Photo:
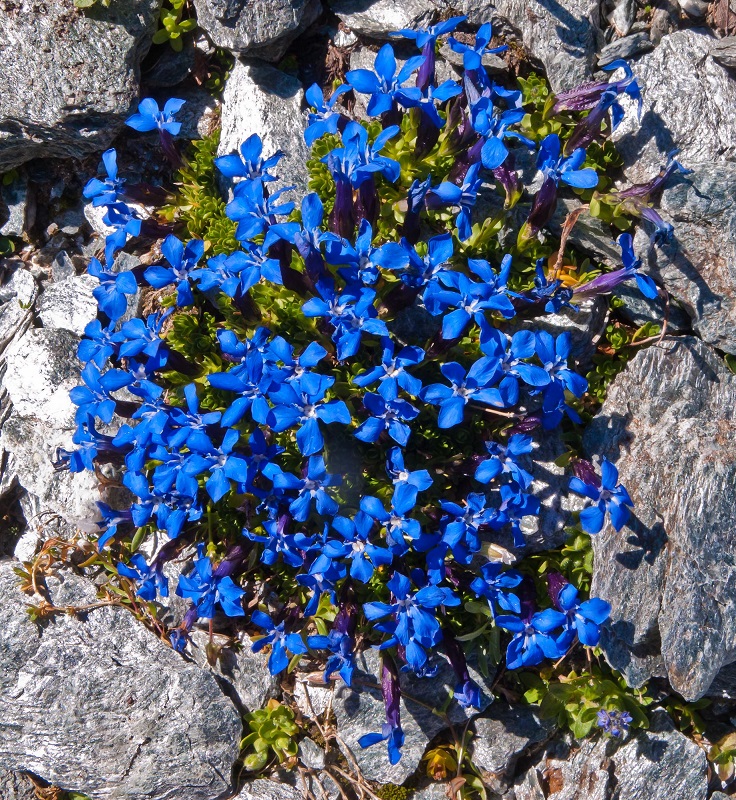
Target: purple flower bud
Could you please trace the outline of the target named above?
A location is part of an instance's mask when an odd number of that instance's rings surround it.
[[[398,671],[395,663],[392,657],[388,653],[383,653],[381,667],[382,671],[381,678],[381,685],[384,702],[387,723],[394,729],[400,729],[400,700],[401,696]]]
[[[601,480],[596,472],[593,464],[588,460],[580,458],[576,458],[572,463],[572,468],[575,475],[586,484],[600,488],[601,484]]]
[[[525,576],[517,588],[516,593],[519,598],[521,607],[521,612],[520,616],[523,621],[528,622],[533,617],[537,610],[536,595],[535,585],[533,580],[530,576]]]
[[[559,595],[562,590],[569,583],[565,577],[559,572],[555,572],[547,574],[548,588],[548,593],[553,604],[558,611],[563,611],[559,603]]]

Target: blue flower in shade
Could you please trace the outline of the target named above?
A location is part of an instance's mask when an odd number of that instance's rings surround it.
[[[189,598],[195,602],[200,618],[213,619],[216,604],[219,604],[226,615],[232,617],[237,617],[245,615],[240,599],[245,595],[245,591],[236,585],[229,575],[219,576],[213,568],[211,560],[204,555],[204,544],[200,543],[198,547],[198,557],[194,564],[194,568],[188,576],[180,576],[176,592],[178,596]]]
[[[137,282],[131,271],[124,271],[116,273],[105,271],[101,264],[96,258],[92,258],[88,266],[88,273],[100,281],[100,285],[93,290],[93,294],[101,311],[114,323],[127,311],[127,300],[125,295],[134,295],[137,290]]]
[[[581,169],[586,155],[584,148],[575,149],[569,157],[561,156],[561,143],[558,134],[550,134],[541,141],[537,164],[538,169],[542,171],[546,178],[550,178],[557,185],[560,181],[573,187],[580,188],[594,188],[598,183],[598,177],[594,169]]]
[[[349,85],[341,85],[334,91],[329,100],[325,101],[323,93],[319,85],[315,83],[306,90],[305,97],[311,109],[315,109],[309,113],[307,127],[304,136],[307,147],[311,147],[316,140],[326,134],[337,134],[340,114],[334,111],[334,105],[342,94],[350,90]]]
[[[186,101],[180,99],[172,98],[167,101],[162,112],[157,103],[153,98],[144,98],[138,106],[138,112],[126,119],[125,124],[140,132],[149,132],[157,129],[168,133],[173,136],[178,135],[181,128],[181,123],[175,121],[174,116],[182,107]]]
[[[515,314],[514,308],[507,294],[506,283],[510,269],[511,257],[505,255],[500,273],[496,273],[485,260],[468,259],[468,268],[480,278],[482,282],[472,281],[462,273],[448,270],[442,272],[428,285],[423,298],[427,310],[435,316],[443,314],[442,338],[447,339],[461,338],[473,320],[481,327],[486,327],[485,310],[497,311],[506,318],[512,318]],[[451,308],[456,308],[451,313],[446,312]]]
[[[504,570],[503,565],[497,562],[488,562],[481,567],[481,577],[476,577],[472,582],[470,587],[477,597],[483,597],[487,599],[489,607],[494,618],[496,605],[503,610],[519,614],[521,610],[519,597],[509,590],[518,587],[522,580],[522,575],[514,570]]]
[[[276,180],[275,176],[271,175],[269,171],[274,168],[285,154],[281,149],[266,159],[262,158],[263,143],[259,134],[252,134],[239,146],[240,154],[231,154],[219,157],[214,160],[215,166],[226,178],[242,178],[250,180],[261,179],[264,183]]]
[[[132,210],[124,203],[117,202],[108,206],[103,219],[104,224],[112,228],[112,232],[106,236],[105,245],[105,257],[108,265],[113,264],[115,252],[125,246],[128,235],[138,236],[141,230],[142,220],[137,216],[136,212]]]
[[[435,45],[438,38],[452,31],[468,17],[462,16],[457,16],[436,24],[426,29],[404,29],[391,33],[392,36],[400,36],[404,38],[414,40],[417,46],[422,52],[423,62],[418,73],[416,83],[419,88],[424,90],[435,82]]]
[[[452,235],[448,233],[432,237],[427,243],[427,254],[421,257],[414,248],[410,246],[406,240],[402,240],[402,244],[405,248],[409,257],[409,265],[399,273],[403,283],[413,288],[420,289],[430,283],[436,276],[444,271],[444,267],[453,255],[453,248]]]
[[[185,246],[176,236],[168,235],[161,246],[161,252],[171,266],[167,268],[160,265],[149,267],[144,274],[146,281],[157,290],[173,284],[177,286],[177,306],[187,306],[195,304],[189,281],[190,272],[202,258],[205,246],[203,241],[195,239],[188,242]]]
[[[407,372],[405,368],[421,364],[425,356],[425,352],[421,348],[410,346],[403,347],[396,355],[394,351],[394,344],[392,339],[384,339],[381,364],[353,378],[353,382],[359,387],[364,388],[378,381],[384,384],[390,384],[396,394],[399,387],[417,397],[421,389],[421,381]]]
[[[400,447],[392,447],[389,452],[386,464],[386,470],[395,487],[406,484],[413,486],[419,491],[427,490],[432,484],[433,480],[427,470],[408,471],[405,466],[403,452]]]
[[[332,377],[313,374],[305,374],[291,382],[282,384],[277,391],[271,392],[270,397],[274,405],[267,417],[267,423],[274,431],[279,432],[297,426],[296,437],[297,445],[302,455],[310,456],[322,450],[324,446],[324,440],[319,424],[319,419],[326,424],[337,422],[348,425],[351,421],[351,414],[343,400],[324,401],[325,394],[335,381]]]
[[[353,188],[358,188],[378,171],[389,181],[393,183],[399,178],[400,166],[398,162],[379,153],[390,140],[399,133],[399,127],[394,125],[384,129],[371,144],[368,139],[368,132],[362,125],[351,121],[346,126],[342,134],[344,147],[336,149],[322,159],[334,175],[333,169],[348,179]]]
[[[373,231],[369,222],[365,218],[361,222],[354,246],[345,240],[330,241],[326,248],[326,260],[331,265],[348,265],[337,271],[349,284],[363,284],[368,286],[376,283],[381,275],[381,269],[402,269],[408,265],[409,257],[405,249],[395,242],[388,242],[378,247],[372,246]]]
[[[167,445],[177,448],[187,445],[191,451],[205,452],[213,447],[207,432],[208,426],[213,426],[221,419],[221,412],[217,411],[200,412],[199,398],[197,394],[197,387],[193,382],[184,387],[185,408],[173,408],[169,416],[169,420],[173,429],[167,436]]]
[[[207,380],[214,388],[234,392],[239,395],[223,413],[221,423],[225,428],[236,424],[249,411],[253,419],[260,424],[266,424],[270,410],[265,394],[270,381],[263,373],[263,359],[258,351],[248,353],[243,364],[227,372],[213,373],[207,376]]]
[[[226,214],[232,220],[237,222],[236,237],[241,241],[249,240],[265,231],[268,227],[276,222],[275,216],[282,216],[290,214],[294,208],[294,202],[277,203],[282,193],[295,187],[284,187],[266,196],[263,183],[261,179],[242,181],[235,186],[233,199],[226,207]]]
[[[353,519],[336,515],[332,522],[333,528],[343,537],[343,541],[327,539],[322,546],[322,553],[314,563],[314,568],[319,571],[324,571],[328,566],[327,561],[339,559],[349,562],[351,577],[363,583],[367,583],[373,575],[376,567],[390,564],[394,558],[390,550],[373,544],[370,540],[370,534],[374,526],[374,519],[360,510]]]
[[[518,402],[520,393],[520,381],[532,387],[546,387],[552,379],[545,368],[526,362],[536,354],[537,341],[532,331],[518,331],[509,339],[503,332],[484,324],[481,329],[481,350],[487,356],[497,358],[504,375],[499,385],[501,391],[509,405],[514,405]]]
[[[327,350],[317,342],[310,342],[298,356],[294,356],[294,348],[283,337],[275,336],[269,344],[268,352],[269,358],[283,365],[279,367],[271,367],[277,377],[277,384],[290,383],[299,379],[317,365],[327,354]]]
[[[272,480],[275,488],[299,492],[297,496],[291,503],[289,509],[297,521],[305,521],[309,515],[314,500],[318,514],[333,517],[337,512],[339,507],[336,501],[327,493],[326,488],[340,484],[342,479],[327,473],[323,457],[314,455],[309,458],[305,477],[300,478],[290,473],[285,473],[273,463],[264,469],[264,474]]]
[[[296,575],[297,583],[311,590],[312,594],[310,599],[304,610],[304,617],[310,617],[317,613],[320,599],[324,593],[329,593],[332,605],[337,606],[338,602],[335,591],[335,584],[346,576],[346,568],[344,564],[331,561],[328,569],[322,569],[325,565],[324,559],[316,569],[313,562],[309,573]]]
[[[416,540],[421,534],[420,522],[406,516],[416,505],[418,488],[407,483],[395,485],[391,503],[391,511],[387,512],[382,502],[377,497],[364,496],[361,500],[359,509],[382,525],[389,548],[396,555],[402,555],[407,552],[405,537]]]
[[[221,446],[215,449],[207,449],[203,464],[201,460],[198,464],[192,466],[191,471],[197,474],[206,469],[210,474],[205,483],[206,490],[213,502],[217,502],[231,490],[230,480],[242,485],[246,484],[248,477],[249,463],[243,455],[233,452],[240,438],[240,432],[231,428],[226,431]],[[190,448],[197,446],[190,439],[189,444]],[[190,467],[184,467],[185,472],[190,471]],[[202,470],[197,468],[202,465]]]
[[[572,347],[572,337],[569,331],[564,332],[556,337],[545,331],[541,331],[536,334],[536,352],[550,380],[548,385],[557,384],[569,391],[577,397],[581,397],[587,390],[588,386],[587,380],[570,369],[568,365]]]
[[[384,429],[392,439],[402,446],[406,446],[411,430],[405,422],[415,419],[420,411],[406,401],[397,398],[396,386],[386,381],[381,384],[377,393],[366,393],[363,399],[364,408],[372,415],[360,425],[355,432],[356,438],[366,442],[374,442],[378,440]]]
[[[269,670],[273,676],[280,673],[288,666],[290,658],[288,654],[307,654],[307,647],[299,635],[295,633],[285,633],[284,622],[275,625],[269,616],[259,610],[252,612],[251,621],[259,627],[265,630],[266,634],[252,645],[253,652],[257,652],[267,645],[271,645],[271,651],[268,662]]]
[[[103,180],[94,177],[88,181],[83,190],[84,198],[91,199],[94,207],[114,204],[125,182],[123,179],[118,178],[117,159],[116,149],[112,148],[102,153],[102,160],[108,177]]]
[[[354,650],[354,643],[351,637],[346,633],[334,629],[327,635],[310,635],[307,640],[308,646],[313,649],[322,649],[329,650],[331,654],[327,661],[323,677],[324,683],[329,683],[331,674],[337,672],[346,684],[350,687],[355,667]]]
[[[350,289],[338,295],[332,280],[326,279],[318,282],[317,289],[321,298],[312,298],[302,305],[302,311],[306,317],[326,317],[334,329],[332,339],[336,345],[338,360],[344,360],[357,354],[363,332],[380,336],[388,336],[388,330],[385,323],[377,318],[377,312],[373,303],[377,292],[366,288],[356,290]]]
[[[443,375],[452,386],[436,383],[426,387],[420,392],[421,399],[440,408],[438,422],[439,428],[450,428],[462,422],[465,405],[471,401],[500,408],[506,404],[500,391],[490,386],[501,376],[498,360],[490,357],[482,357],[475,362],[467,372],[458,362],[447,362],[439,367]]]
[[[259,535],[244,529],[245,535],[250,539],[265,545],[260,559],[263,564],[273,565],[281,555],[285,563],[294,568],[299,568],[303,566],[306,552],[317,547],[313,538],[301,533],[291,534],[286,531],[291,518],[287,515],[283,515],[277,520],[266,520],[261,524],[266,535]]]
[[[636,258],[633,248],[633,239],[630,233],[624,233],[619,236],[618,241],[622,254],[623,268],[603,274],[588,282],[575,287],[572,294],[576,297],[588,297],[608,293],[621,283],[634,278],[639,289],[645,297],[652,299],[656,298],[658,294],[657,286],[650,277],[640,272],[641,259]]]
[[[599,486],[590,479],[583,481],[577,476],[570,479],[570,490],[591,499],[594,503],[580,512],[580,522],[583,530],[590,534],[598,534],[603,526],[607,512],[610,516],[611,523],[617,532],[627,523],[633,502],[624,486],[618,483],[618,469],[609,461],[605,458],[601,464],[601,480]]]
[[[560,279],[550,281],[545,273],[544,265],[547,259],[541,258],[536,261],[534,287],[523,296],[534,302],[545,302],[544,311],[549,314],[557,313],[563,308],[569,308],[575,311],[579,308],[571,303],[573,293],[572,289],[565,287]]]
[[[445,124],[443,119],[437,111],[437,105],[462,93],[462,87],[453,80],[447,80],[438,86],[428,85],[423,89],[416,87],[398,89],[395,96],[399,103],[407,108],[415,107],[420,109],[424,118],[436,129],[441,129]]]
[[[565,654],[567,648],[561,648],[553,634],[565,624],[565,615],[553,609],[538,612],[526,620],[510,615],[501,615],[496,617],[496,625],[512,632],[513,636],[507,648],[506,663],[508,669],[515,669],[537,665],[547,658],[556,659]]]
[[[627,712],[623,711],[600,709],[597,714],[597,726],[607,734],[614,738],[623,738],[627,733],[630,725],[633,720],[632,716]]]
[[[580,603],[577,588],[570,583],[566,583],[553,599],[557,608],[565,615],[565,627],[558,639],[558,644],[562,650],[568,650],[576,636],[584,646],[597,646],[600,640],[601,628],[609,619],[611,610],[610,604],[598,598],[591,598]]]
[[[409,59],[396,75],[397,66],[393,49],[390,44],[385,44],[376,55],[374,66],[375,71],[364,69],[351,70],[347,72],[346,79],[350,87],[359,93],[371,95],[367,108],[368,116],[376,116],[389,111],[394,107],[396,93],[413,72],[418,69],[424,60],[423,55],[415,56]]]
[[[85,423],[90,419],[97,417],[105,424],[110,424],[115,411],[116,401],[110,394],[130,384],[131,379],[127,371],[116,369],[110,369],[103,374],[95,364],[90,362],[83,368],[81,375],[84,385],[75,387],[70,390],[70,397],[73,403],[78,406],[75,418],[77,424]]]
[[[533,476],[519,466],[518,461],[519,457],[532,452],[533,446],[532,437],[522,434],[513,434],[506,445],[490,441],[485,443],[490,457],[482,461],[478,466],[475,473],[475,479],[482,483],[486,484],[493,480],[500,475],[506,475],[514,482],[524,489],[528,488],[533,480]]]
[[[481,166],[480,162],[476,162],[468,170],[461,186],[448,182],[443,182],[430,190],[430,196],[437,198],[440,204],[459,206],[459,210],[455,223],[458,230],[458,236],[461,241],[466,241],[472,235],[471,224],[472,211],[477,199],[477,195],[482,183],[479,173]]]
[[[96,523],[98,527],[100,534],[97,542],[98,550],[102,551],[109,540],[118,534],[118,526],[125,526],[128,531],[132,531],[134,523],[131,510],[130,509],[121,511],[112,508],[104,502],[98,501],[96,503],[102,519]]]
[[[83,364],[91,362],[102,369],[109,359],[117,354],[120,345],[115,341],[115,321],[111,320],[107,326],[103,327],[100,321],[96,319],[87,324],[84,331],[84,337],[80,342],[76,355]]]
[[[566,110],[581,111],[591,109],[598,104],[605,93],[613,91],[617,94],[626,93],[633,99],[638,100],[639,114],[641,114],[642,99],[639,85],[628,63],[620,58],[601,68],[606,71],[613,71],[620,68],[624,70],[625,76],[618,81],[608,82],[586,83],[574,88],[557,94],[553,114]],[[623,115],[623,108],[617,103],[618,108],[612,107],[614,127],[618,125]]]
[[[112,455],[112,461],[127,448],[118,448],[113,442],[113,437],[99,433],[95,429],[91,419],[79,424],[72,438],[72,442],[78,447],[74,450],[68,451],[60,447],[56,451],[56,460],[53,464],[55,471],[67,469],[74,474],[86,470],[95,471],[95,457],[106,454]]]
[[[392,614],[393,619],[374,626],[377,630],[390,635],[381,645],[381,650],[399,644],[405,648],[407,665],[414,671],[420,671],[427,663],[427,650],[436,645],[442,638],[442,632],[434,610],[442,606],[458,606],[461,600],[449,589],[431,585],[424,586],[415,593],[411,591],[411,581],[399,572],[395,572],[387,584],[394,598],[393,603],[371,602],[363,604],[364,614],[369,621],[374,621]]]
[[[458,41],[453,37],[449,37],[448,44],[454,51],[463,55],[463,64],[465,70],[480,70],[482,65],[482,56],[489,54],[504,52],[508,47],[505,45],[494,48],[487,48],[492,36],[492,27],[490,23],[485,23],[478,30],[473,47]]]
[[[470,493],[460,506],[456,503],[442,500],[440,504],[442,509],[446,514],[441,521],[442,535],[442,542],[451,549],[455,558],[462,563],[470,563],[472,556],[480,550],[480,528],[490,522],[496,514],[494,510],[486,507],[486,499],[483,493]]]
[[[149,567],[143,555],[135,552],[130,558],[131,566],[118,562],[116,567],[119,574],[140,584],[136,594],[146,601],[155,601],[158,594],[162,597],[168,597],[169,593],[168,586],[168,580],[156,563]]]

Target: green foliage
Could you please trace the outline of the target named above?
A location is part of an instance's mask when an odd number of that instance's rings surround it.
[[[208,256],[224,253],[231,253],[240,247],[235,237],[236,223],[226,217],[225,210],[226,204],[222,199],[217,182],[217,175],[214,163],[219,142],[219,130],[210,136],[193,142],[191,151],[177,176],[179,190],[174,202],[164,210],[164,214],[171,220],[182,222],[186,227],[189,237],[203,239]]]
[[[310,156],[306,163],[309,177],[308,181],[309,189],[319,195],[324,205],[325,213],[329,214],[334,206],[335,184],[327,166],[320,160],[335,148],[341,146],[341,138],[335,135],[326,134],[314,142]]]
[[[587,595],[590,590],[593,566],[593,556],[591,535],[585,533],[579,528],[572,527],[567,529],[568,539],[561,548],[529,556],[524,560],[524,566],[528,566],[536,572],[536,576],[545,584],[542,592],[546,591],[546,583],[543,578],[550,572],[558,572],[564,575],[566,579],[577,587],[581,593]]]
[[[295,736],[300,731],[295,722],[293,710],[273,699],[268,702],[264,709],[257,710],[246,715],[245,720],[251,732],[241,741],[241,747],[251,752],[244,757],[244,765],[247,770],[255,772],[264,769],[273,757],[279,764],[297,755],[298,748]]]
[[[111,0],[74,0],[74,7],[82,9],[89,8],[99,4],[100,6],[105,7],[109,7]]]
[[[732,781],[736,774],[736,732],[726,735],[710,747],[707,755],[708,759],[715,769],[717,776],[724,784]]]
[[[553,676],[550,668],[543,669],[540,673],[524,672],[519,674],[520,681],[526,688],[524,698],[528,703],[539,704],[541,717],[548,719],[553,719],[559,727],[569,729],[576,738],[583,738],[589,735],[596,726],[597,714],[600,709],[627,711],[632,717],[632,728],[648,728],[648,720],[644,708],[654,701],[641,690],[632,690],[626,684],[623,678],[612,670],[593,664],[586,672],[571,671],[568,675]]]
[[[180,52],[183,47],[183,35],[196,29],[197,23],[195,18],[189,16],[190,8],[187,0],[168,0],[161,8],[159,21],[160,27],[154,35],[152,40],[154,44],[161,44],[168,41],[174,51]]]
[[[382,784],[376,788],[374,794],[382,800],[408,800],[414,793],[413,789],[407,787],[388,783],[390,784]]]

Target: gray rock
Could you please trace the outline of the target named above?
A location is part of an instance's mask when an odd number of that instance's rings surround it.
[[[736,69],[736,36],[730,36],[717,41],[713,45],[710,51],[711,57],[721,65],[728,68]]]
[[[180,133],[181,138],[192,140],[203,138],[212,134],[219,124],[218,104],[215,98],[206,90],[201,88],[182,90],[177,91],[176,96],[187,101],[176,118],[183,124]],[[169,97],[168,93],[162,96],[162,103]]]
[[[508,72],[508,67],[505,61],[497,55],[491,54],[484,54],[482,58],[482,64],[486,71],[492,74],[499,74]],[[440,49],[439,54],[446,62],[459,69],[463,68],[464,60],[463,54],[455,51],[445,42]]]
[[[610,740],[600,739],[596,740],[583,740],[580,744],[580,748],[569,758],[565,760],[549,759],[543,772],[544,779],[551,791],[547,796],[548,800],[609,800],[614,786],[608,756],[614,745]]]
[[[168,88],[173,87],[185,80],[195,65],[195,59],[196,47],[191,37],[185,37],[183,41],[183,48],[177,52],[171,47],[163,48],[155,63],[143,74],[142,79],[147,87],[158,88]]]
[[[732,501],[732,488],[736,479],[736,436],[731,419],[736,398],[736,378],[713,350],[695,338],[686,337],[640,351],[610,386],[605,404],[584,435],[586,452],[607,457],[615,463],[636,507],[628,524],[617,534],[609,524],[593,541],[595,558],[592,592],[612,604],[611,625],[603,633],[602,646],[610,665],[623,672],[629,684],[638,687],[653,675],[667,676],[673,688],[690,701],[703,696],[722,667],[736,660],[736,574],[731,566],[736,552],[736,508]]]
[[[0,229],[0,235],[20,237],[32,227],[35,220],[35,196],[25,174],[21,174],[10,184],[0,184],[0,208],[4,205],[7,212],[7,219]]]
[[[411,800],[447,800],[447,783],[433,783],[425,787],[417,789],[411,796]]]
[[[663,37],[677,30],[679,26],[679,10],[676,3],[672,0],[664,0],[660,7],[654,9],[649,26],[649,31],[650,37],[655,46],[659,44]]]
[[[515,800],[546,800],[544,791],[539,777],[538,768],[532,767],[519,779],[518,778],[513,788]]]
[[[302,793],[289,785],[265,779],[259,779],[245,784],[241,790],[232,800],[302,800]]]
[[[233,704],[223,696],[212,676],[182,659],[121,607],[102,607],[81,616],[57,615],[44,625],[36,626],[25,611],[32,599],[20,592],[12,561],[0,563],[0,629],[0,758],[7,769],[27,770],[62,788],[87,794],[94,800],[133,797],[167,800],[209,800],[229,790],[231,768],[238,754],[241,723]],[[84,579],[72,576],[51,594],[53,603],[85,604],[94,599],[94,586]]]
[[[96,7],[83,13],[62,0],[52,0],[44,4],[22,0],[5,4],[0,19],[0,57],[3,67],[0,77],[0,173],[37,157],[80,158],[108,147],[138,99],[138,67],[147,50],[158,20],[161,0],[139,0]]]
[[[299,757],[301,761],[307,768],[315,770],[320,770],[324,768],[325,764],[325,753],[322,748],[309,738],[304,738],[299,744]]]
[[[641,294],[636,284],[622,284],[613,294],[625,304],[616,311],[634,325],[641,326],[647,323],[653,323],[662,326],[666,313],[666,304],[662,298],[650,299]],[[674,298],[670,298],[669,314],[667,321],[667,333],[681,333],[690,331],[692,327],[690,318],[683,308],[679,306]]]
[[[578,249],[613,268],[621,267],[621,251],[612,235],[611,228],[605,224],[599,219],[583,212],[578,217],[571,231],[568,241]],[[556,211],[549,225],[550,230],[558,237],[568,215],[579,207],[580,203],[577,199],[560,197]],[[525,183],[532,178],[532,173],[526,172],[524,176]]]
[[[352,753],[366,778],[381,783],[401,784],[416,770],[430,740],[448,725],[431,710],[443,707],[456,681],[454,673],[444,658],[439,657],[440,667],[434,678],[418,678],[402,674],[401,724],[405,737],[401,760],[392,766],[387,757],[386,746],[383,742],[362,750],[357,742],[364,734],[379,731],[386,717],[380,689],[379,656],[375,650],[367,650],[358,656],[356,673],[351,687],[340,684],[334,689],[333,706],[338,733]],[[447,715],[453,724],[464,724],[469,715],[456,702],[450,702]],[[471,676],[483,688],[482,678],[471,670]],[[483,701],[483,709],[488,705],[489,699],[486,695]]]
[[[437,5],[431,0],[329,0],[331,10],[355,33],[372,38],[383,39],[388,38],[389,34],[404,28],[423,28],[429,25],[437,11]]]
[[[97,302],[92,293],[99,284],[97,279],[89,275],[75,276],[47,285],[38,301],[38,317],[44,328],[70,331],[81,336],[87,324],[97,317]]]
[[[616,795],[617,800],[704,800],[707,796],[707,761],[705,753],[700,747],[677,730],[665,711],[658,710],[651,714],[649,730],[641,732],[612,755],[617,784]]]
[[[678,4],[682,12],[692,19],[697,20],[702,20],[705,16],[708,10],[708,3],[704,0],[678,0]]]
[[[518,758],[529,745],[543,741],[548,737],[555,726],[546,720],[541,720],[535,708],[531,706],[522,706],[510,707],[504,703],[494,703],[483,716],[475,719],[473,724],[476,734],[472,740],[471,760],[478,769],[499,776],[511,776]]]
[[[76,271],[74,263],[68,254],[65,250],[60,250],[52,263],[52,279],[54,283],[59,283],[76,275]]]
[[[570,0],[562,4],[554,0],[496,0],[493,13],[494,23],[499,22],[497,33],[514,33],[521,41],[531,57],[542,63],[553,91],[558,92],[571,88],[591,79],[597,46],[598,19],[598,4],[589,0]],[[467,6],[473,6],[473,1],[469,0]]]
[[[722,668],[716,676],[708,690],[707,696],[717,698],[732,700],[736,700],[736,662]]]
[[[608,18],[620,37],[625,37],[630,31],[636,15],[636,0],[616,0],[614,9]]]
[[[212,671],[225,691],[243,714],[262,708],[269,699],[278,695],[279,683],[277,677],[271,675],[267,667],[268,657],[265,653],[252,653],[252,642],[247,634],[243,634],[237,648],[226,646],[221,649],[216,663],[213,667],[208,663],[206,649],[209,639],[209,634],[202,630],[195,630],[191,633],[189,646],[186,651],[201,668]],[[220,645],[219,638],[216,635],[215,644]]]
[[[670,151],[679,149],[678,159],[687,167],[699,162],[732,161],[736,158],[736,118],[730,111],[736,104],[736,82],[709,54],[714,42],[707,30],[687,29],[663,37],[658,47],[637,61],[635,72],[643,91],[643,110],[640,122],[637,116],[637,103],[627,96],[622,102],[627,114],[612,136],[625,162],[624,172],[631,182],[643,182],[654,176]]]
[[[14,260],[6,260],[0,272],[3,277],[0,287],[0,355],[5,350],[13,339],[21,336],[33,322],[33,305],[37,295],[37,285],[30,271],[25,268],[23,262]]]
[[[629,59],[633,57],[652,50],[654,46],[650,39],[648,34],[643,32],[638,32],[613,41],[602,49],[598,57],[598,63],[599,67],[603,67],[618,59]]]
[[[195,0],[195,5],[198,25],[207,33],[215,45],[232,51],[237,54],[260,58],[274,62],[280,60],[295,37],[313,23],[321,13],[320,0]]]
[[[308,178],[306,167],[308,152],[303,136],[307,118],[302,109],[303,92],[299,81],[269,65],[256,62],[248,63],[236,61],[225,86],[223,97],[221,138],[218,153],[222,155],[238,151],[241,143],[254,133],[258,133],[263,140],[264,156],[268,156],[281,149],[288,154],[280,161],[274,173],[281,177],[284,185],[295,184],[299,195],[306,190]]]
[[[662,195],[660,205],[662,216],[674,225],[674,235],[671,241],[655,248],[649,246],[646,235],[640,229],[635,238],[635,246],[649,273],[663,285],[682,305],[691,318],[693,327],[704,341],[727,352],[736,354],[736,211],[732,199],[736,190],[736,164],[726,163],[693,164],[693,174],[670,179]]]
[[[0,797],[4,800],[36,800],[37,796],[32,783],[27,777],[19,773],[10,771],[0,767]]]

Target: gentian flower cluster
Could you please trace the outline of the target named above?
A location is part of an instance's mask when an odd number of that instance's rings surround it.
[[[398,68],[391,44],[379,50],[374,70],[354,70],[327,101],[318,85],[305,93],[312,109],[305,137],[317,156],[311,191],[300,199],[278,181],[281,152],[266,153],[257,134],[214,163],[235,184],[226,211],[240,246],[230,254],[209,255],[207,241],[159,235],[161,258],[145,269],[114,272],[114,257],[132,236],[160,234],[127,206],[114,150],[103,155],[107,178],[90,180],[84,192],[115,227],[105,243],[106,266],[91,260],[100,317],[88,325],[79,350],[83,383],[71,392],[76,411],[75,451],[58,453],[57,467],[78,471],[114,462],[132,499],[129,508],[100,507],[98,548],[114,551],[119,573],[148,602],[170,591],[162,568],[175,556],[197,551],[174,590],[192,604],[170,639],[181,650],[193,625],[225,616],[248,627],[276,675],[301,658],[324,658],[326,679],[353,680],[357,636],[381,650],[386,723],[360,744],[386,741],[392,763],[401,756],[400,673],[433,674],[444,652],[457,676],[456,700],[468,708],[482,703],[456,635],[468,622],[466,602],[488,603],[491,624],[507,632],[506,666],[511,669],[561,657],[576,643],[595,646],[611,609],[601,599],[581,599],[577,588],[553,573],[548,598],[539,598],[530,579],[495,556],[511,536],[514,560],[525,552],[524,520],[541,513],[535,485],[534,449],[552,430],[577,424],[587,382],[576,370],[570,332],[535,331],[527,320],[575,307],[570,300],[608,292],[624,280],[635,280],[647,297],[658,291],[633,254],[630,236],[622,236],[623,268],[572,286],[544,265],[554,249],[543,237],[560,192],[593,190],[599,179],[582,146],[568,147],[571,135],[591,142],[600,131],[580,133],[574,113],[604,101],[617,122],[617,94],[637,95],[633,78],[559,97],[563,132],[535,138],[524,125],[521,93],[494,83],[482,65],[492,33],[484,24],[472,46],[450,39],[466,64],[463,82],[435,83],[435,43],[465,20],[456,17],[424,31],[399,31],[422,51]],[[598,534],[608,516],[616,530],[626,523],[632,502],[611,463],[603,461],[599,478],[592,464],[576,457],[570,488],[592,501],[579,517],[584,530]],[[526,219],[516,237],[497,235],[523,207],[524,188],[513,166],[515,149],[537,149],[542,188],[526,200]],[[140,132],[157,130],[170,157],[182,101],[170,100],[161,112],[151,99],[127,123]],[[369,122],[353,121],[337,104],[348,89],[367,95]],[[147,285],[161,302],[145,319],[126,316],[130,298]],[[164,544],[148,562],[136,547],[154,532]],[[496,218],[484,217],[479,207],[488,194],[504,197]],[[271,580],[287,593],[265,604]]]

